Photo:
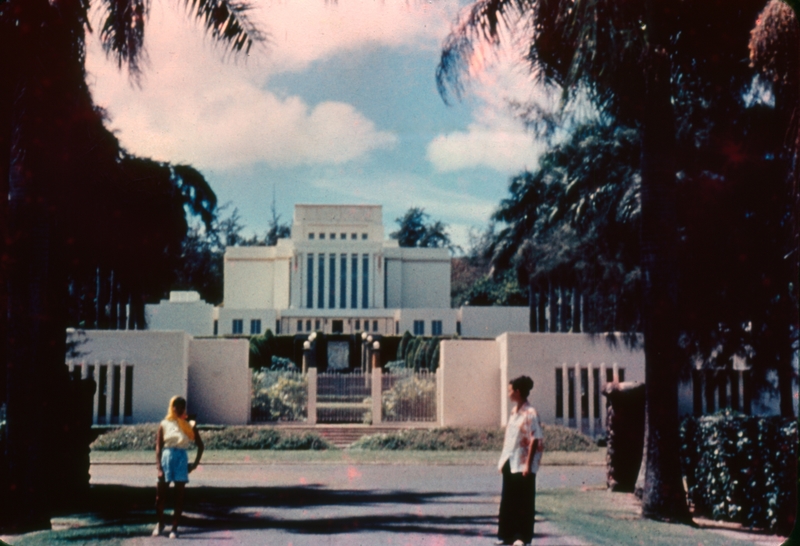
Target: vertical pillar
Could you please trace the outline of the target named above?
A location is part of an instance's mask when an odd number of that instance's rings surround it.
[[[616,362],[612,364],[613,376],[612,374],[614,384],[618,384],[619,382],[619,373],[618,362],[617,364]]]
[[[588,375],[588,405],[589,427],[590,436],[595,437],[595,420],[596,416],[594,413],[595,398],[594,391],[594,382],[593,367],[591,363],[587,363]]]
[[[94,395],[93,406],[93,423],[96,424],[98,423],[100,388],[99,376],[100,364],[99,360],[95,360],[94,365],[92,376],[96,386]]]
[[[119,398],[119,423],[125,423],[125,410],[126,402],[127,380],[127,368],[128,366],[124,360],[120,362],[120,373]]]
[[[568,410],[569,396],[568,371],[567,364],[562,362],[562,405],[563,425],[569,427],[569,414]]]
[[[382,371],[380,367],[373,367],[371,370],[372,378],[371,390],[372,412],[372,425],[380,425],[382,422]]]
[[[111,424],[112,420],[113,384],[114,378],[113,370],[114,366],[113,361],[106,364],[106,398],[105,402],[106,410],[106,424]]]
[[[313,367],[308,368],[306,376],[307,380],[308,395],[307,406],[307,423],[310,425],[316,425],[317,419],[317,369]]]
[[[575,400],[574,398],[575,407],[574,412],[576,425],[576,429],[581,432],[584,432],[582,418],[583,420],[582,409],[582,380],[580,363],[576,362],[574,366]]]
[[[605,407],[601,409],[600,414],[602,431],[607,431],[607,415],[608,399],[607,397],[603,397],[605,401]],[[601,390],[604,390],[607,383],[606,376],[606,367],[605,363],[601,363],[599,367],[601,368],[599,373],[600,377]]]

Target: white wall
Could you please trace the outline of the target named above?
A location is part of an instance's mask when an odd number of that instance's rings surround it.
[[[243,322],[243,330],[242,335],[251,335],[250,330],[250,326],[251,320],[256,319],[261,320],[261,334],[270,328],[275,334],[276,324],[276,311],[272,309],[239,309],[226,307],[219,307],[218,316],[218,335],[229,335],[233,334],[233,319],[241,319]]]
[[[625,368],[625,381],[644,382],[644,354],[641,348],[630,350],[620,341],[614,346],[609,344],[605,335],[599,335],[563,333],[507,333],[496,338],[500,346],[500,360],[502,384],[499,388],[505,393],[506,385],[509,381],[521,375],[528,375],[534,380],[535,386],[530,398],[543,423],[556,423],[556,399],[555,378],[556,368],[561,369],[564,364],[573,368],[578,364],[585,366],[591,364],[595,369],[603,366],[610,369],[615,363],[618,368]],[[510,410],[507,396],[503,395],[501,402],[501,410],[504,425]],[[605,380],[601,373],[601,391]],[[601,399],[601,409],[606,406]],[[580,389],[576,379],[576,391]]]
[[[457,311],[449,308],[440,308],[428,309],[420,308],[409,308],[398,310],[397,315],[399,318],[399,334],[401,335],[406,331],[414,334],[413,324],[415,320],[423,320],[425,324],[424,336],[432,336],[432,320],[442,320],[443,335],[452,335],[456,333],[456,323]]]
[[[84,362],[88,364],[112,362],[133,365],[132,423],[156,422],[161,421],[166,414],[170,398],[175,395],[187,397],[188,373],[188,348],[191,336],[182,331],[107,331],[89,330],[83,335],[71,333],[70,338],[79,340],[77,350],[81,355],[71,360],[76,363]]]
[[[440,347],[440,363],[437,373],[437,402],[438,422],[439,426],[494,427],[500,424],[500,401],[499,392],[495,387],[500,383],[499,346],[495,340],[442,340]]]
[[[459,310],[462,337],[494,338],[506,332],[529,332],[529,308],[516,306],[512,307],[494,306],[463,306]]]
[[[145,309],[146,322],[148,330],[183,330],[193,336],[209,336],[213,334],[213,326],[214,306],[203,301],[193,302],[172,302],[168,300],[161,300],[160,304],[146,304]]]
[[[248,309],[267,308],[278,309],[287,308],[289,304],[289,270],[293,254],[293,247],[289,240],[283,239],[278,241],[278,245],[269,247],[230,247],[226,250],[224,260],[224,306],[231,308],[241,308]]]
[[[245,425],[249,422],[251,403],[251,373],[248,366],[249,342],[245,339],[193,339],[189,346],[188,404],[190,413],[196,415],[199,422],[205,424]]]

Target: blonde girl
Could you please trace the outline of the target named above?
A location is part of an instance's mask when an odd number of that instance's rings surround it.
[[[152,534],[157,537],[164,532],[164,506],[170,481],[175,483],[175,505],[169,538],[177,538],[179,520],[182,514],[185,490],[185,486],[188,481],[188,474],[198,467],[204,450],[204,446],[195,423],[187,420],[186,410],[187,406],[185,398],[174,396],[170,401],[167,414],[158,429],[156,440],[156,461],[158,472],[156,503],[158,523]],[[193,443],[198,447],[194,463],[189,464],[187,450]]]

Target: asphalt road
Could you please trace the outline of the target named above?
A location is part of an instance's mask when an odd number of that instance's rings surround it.
[[[424,466],[323,464],[303,465],[223,465],[204,465],[191,475],[187,491],[187,520],[181,538],[191,540],[193,545],[369,545],[378,544],[432,546],[491,544],[494,538],[501,480],[497,469],[486,466]],[[110,499],[126,497],[139,504],[148,504],[155,481],[155,465],[92,465],[92,483],[107,491]],[[605,481],[605,467],[545,467],[537,475],[537,490],[600,485]],[[563,535],[540,517],[536,523],[537,545],[579,545],[581,541]],[[135,537],[121,541],[124,545],[162,543],[166,538]],[[149,506],[140,517],[153,518]],[[136,518],[128,512],[124,518]]]

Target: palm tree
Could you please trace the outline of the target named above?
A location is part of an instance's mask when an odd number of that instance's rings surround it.
[[[750,62],[772,85],[776,109],[786,124],[782,128],[785,132],[785,146],[791,158],[789,182],[786,192],[796,214],[790,218],[791,239],[785,251],[785,260],[789,261],[789,274],[786,285],[794,287],[785,291],[780,301],[794,303],[794,309],[787,310],[794,330],[794,341],[796,353],[798,322],[796,308],[798,300],[798,278],[800,270],[800,223],[796,215],[800,207],[800,3],[796,0],[771,0],[759,15],[750,40]],[[794,416],[794,409],[791,401],[793,376],[792,361],[792,351],[779,351],[777,358],[784,364],[777,366],[781,396],[781,412],[785,417]]]
[[[763,1],[741,1],[735,6],[661,0],[638,2],[603,0],[481,0],[469,7],[444,46],[436,78],[442,97],[459,96],[465,88],[464,77],[477,50],[502,43],[503,29],[524,27],[530,37],[527,60],[540,85],[562,90],[562,107],[587,97],[601,117],[639,129],[641,136],[641,253],[647,406],[646,471],[642,502],[644,516],[663,519],[688,520],[688,514],[681,479],[678,451],[677,387],[681,362],[678,339],[677,292],[676,132],[687,130],[708,114],[699,101],[729,90],[734,97],[741,97],[746,75],[720,69],[719,60],[728,63],[731,53],[745,38]],[[719,39],[711,39],[708,32],[716,32]]]
[[[52,441],[59,408],[53,405],[66,377],[64,371],[67,271],[70,241],[63,238],[72,220],[71,198],[85,182],[77,174],[83,156],[93,145],[80,130],[80,120],[94,112],[85,82],[84,61],[85,32],[88,25],[89,0],[10,0],[0,5],[0,67],[4,75],[0,88],[0,166],[10,175],[0,178],[0,212],[4,212],[2,279],[7,290],[7,323],[0,325],[8,370],[6,392],[7,419],[6,444],[10,489],[4,497],[3,518],[10,530],[20,531],[49,528],[49,499],[57,459]],[[106,17],[100,34],[107,52],[136,76],[140,65],[148,3],[144,0],[104,1]],[[186,5],[211,36],[228,45],[233,52],[246,50],[263,37],[247,18],[248,5],[228,0],[187,0]]]

